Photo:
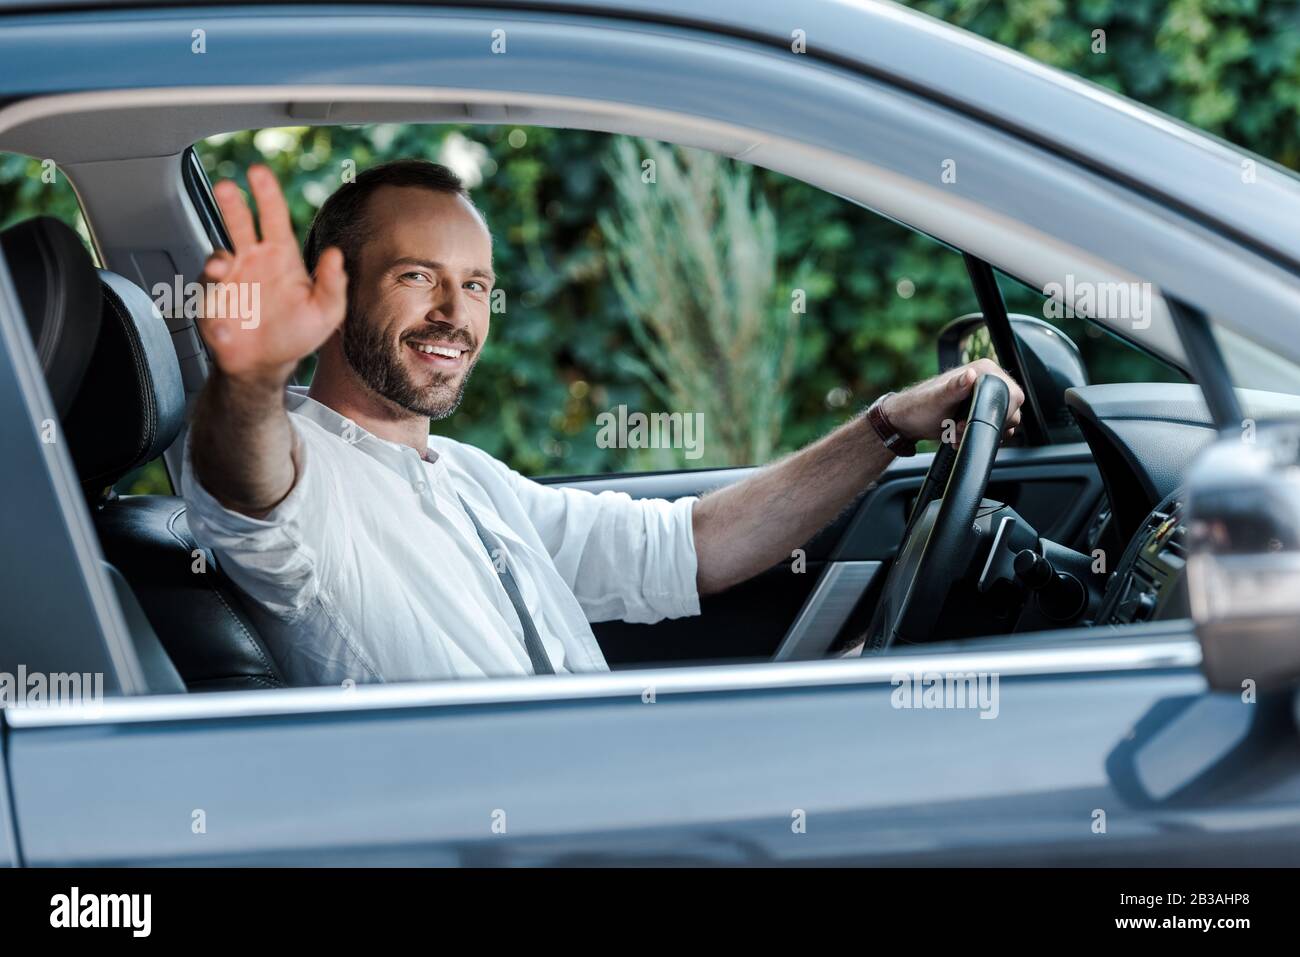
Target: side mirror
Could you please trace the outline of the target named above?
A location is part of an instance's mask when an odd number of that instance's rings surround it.
[[[1212,688],[1240,691],[1248,680],[1262,691],[1300,682],[1300,422],[1253,423],[1249,420],[1241,435],[1222,437],[1199,456],[1188,478],[1186,500],[1188,597],[1203,655],[1203,669]]]
[[[1088,378],[1077,345],[1061,331],[1044,320],[1021,314],[1009,314],[1012,330],[1019,343],[1031,389],[1039,405],[1053,442],[1078,439],[1077,427],[1064,399],[1066,389],[1088,385]],[[998,360],[982,313],[972,313],[958,318],[944,327],[938,338],[939,367],[943,371],[982,357]]]

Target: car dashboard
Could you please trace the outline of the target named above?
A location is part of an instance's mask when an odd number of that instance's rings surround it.
[[[1095,522],[1086,548],[1097,556],[1099,538],[1115,549],[1124,542],[1124,550],[1108,579],[1100,605],[1090,619],[1093,624],[1116,625],[1185,617],[1190,613],[1184,572],[1187,558],[1184,482],[1194,459],[1219,436],[1199,388],[1193,384],[1131,383],[1093,385],[1067,389],[1065,401],[1091,450],[1104,484],[1106,521]],[[1300,417],[1300,397],[1284,393],[1239,389],[1238,394],[1248,421]],[[1099,550],[1105,558],[1108,547]]]
[[[1187,529],[1184,519],[1184,504],[1181,490],[1163,499],[1149,514],[1121,558],[1108,583],[1095,623],[1105,625],[1121,625],[1154,620],[1185,617],[1189,612],[1184,572],[1187,558]]]

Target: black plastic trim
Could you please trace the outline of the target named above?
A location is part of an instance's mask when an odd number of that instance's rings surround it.
[[[193,146],[189,146],[182,154],[182,180],[196,213],[199,217],[207,234],[215,249],[233,250],[233,245],[225,226],[213,193],[210,181]]]
[[[1233,386],[1232,379],[1221,351],[1216,341],[1208,318],[1202,310],[1169,296],[1166,301],[1193,373],[1193,378],[1200,387],[1214,423],[1220,429],[1238,427],[1242,421],[1242,408]]]
[[[1050,444],[1050,437],[1030,378],[1025,371],[1025,364],[1018,340],[1013,331],[995,273],[990,264],[968,253],[963,253],[963,259],[995,351],[1004,370],[1020,385],[1025,396],[1024,408],[1027,414],[1023,416],[1022,424],[1028,445],[1039,446]]]

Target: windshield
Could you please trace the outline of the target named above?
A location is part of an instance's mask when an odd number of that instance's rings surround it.
[[[1219,324],[1214,324],[1213,329],[1233,382],[1238,387],[1300,395],[1300,366],[1280,355]]]

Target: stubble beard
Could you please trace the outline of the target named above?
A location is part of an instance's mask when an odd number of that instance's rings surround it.
[[[461,403],[478,356],[474,355],[456,385],[454,373],[434,372],[427,386],[420,386],[412,377],[403,360],[404,339],[394,343],[363,315],[350,308],[343,325],[342,346],[345,359],[365,386],[400,409],[435,420],[447,418],[454,413]],[[447,325],[437,336],[473,349],[467,333]]]

